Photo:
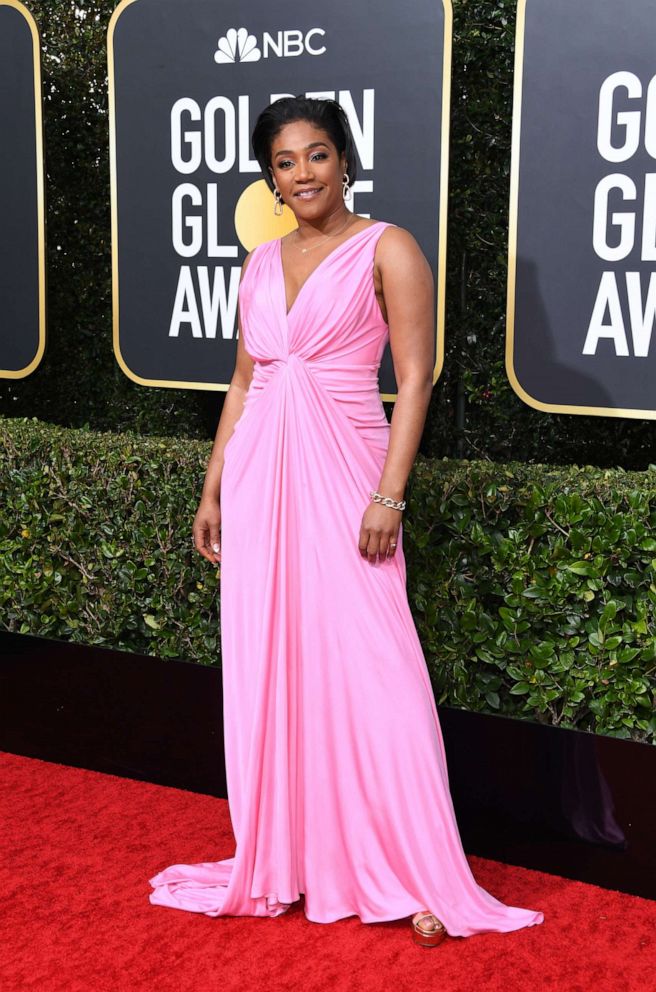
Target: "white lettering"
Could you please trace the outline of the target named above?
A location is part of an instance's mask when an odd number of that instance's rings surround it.
[[[252,131],[250,117],[250,99],[248,95],[241,95],[238,99],[238,132],[239,154],[239,173],[260,173],[260,167],[256,159],[250,159],[250,136]]]
[[[184,201],[187,197],[195,208],[202,206],[202,195],[197,187],[189,183],[180,184],[174,191],[172,198],[172,243],[177,254],[183,257],[192,257],[198,254],[202,247],[202,218],[198,216],[184,217]],[[191,232],[191,241],[186,243],[183,236],[185,228]]]
[[[656,282],[655,273],[650,273],[648,292],[644,310],[642,306],[641,277],[640,272],[626,272],[627,291],[634,353],[636,357],[648,357],[652,333],[656,316]]]
[[[302,32],[298,30],[289,30],[284,32],[284,53],[285,57],[294,57],[303,54],[304,50],[304,42]]]
[[[263,32],[262,45],[263,58],[268,58],[271,51],[272,53],[281,58],[283,54],[283,33],[279,31],[275,40],[268,32]]]
[[[219,222],[218,197],[218,186],[215,184],[207,184],[207,224],[208,232],[207,237],[208,241],[207,250],[208,257],[213,258],[237,258],[238,254],[238,249],[236,245],[220,245],[218,242],[219,234],[218,230]]]
[[[214,174],[225,174],[237,165],[240,173],[259,173],[259,164],[251,156],[250,142],[251,126],[250,99],[249,95],[240,95],[235,106],[227,97],[217,96],[210,99],[203,111],[194,101],[185,98],[176,102],[171,113],[171,151],[172,163],[178,172],[189,174],[198,170],[204,163]],[[375,122],[374,116],[375,90],[371,88],[362,91],[362,115],[358,115],[351,90],[305,92],[308,97],[337,99],[344,108],[348,117],[356,147],[363,169],[370,170],[374,168]],[[183,114],[187,114],[190,120],[203,122],[197,130],[183,129]],[[293,94],[289,93],[275,93],[270,95],[270,103]]]
[[[176,253],[183,257],[188,258],[198,255],[203,250],[203,236],[204,226],[203,217],[199,215],[186,216],[184,200],[188,199],[193,207],[203,208],[203,197],[201,191],[192,184],[186,183],[180,185],[174,190],[172,198],[172,242]],[[235,258],[239,255],[237,245],[219,245],[219,233],[218,188],[216,184],[211,183],[206,186],[207,253],[209,257]],[[191,240],[186,242],[184,238],[185,231],[191,232]]]
[[[645,184],[643,214],[643,222],[641,256],[642,260],[652,261],[656,260],[656,173],[647,173],[645,177]]]
[[[181,323],[191,323],[192,337],[197,338],[203,337],[195,295],[190,266],[182,266],[180,272],[169,332],[169,337],[178,337]]]
[[[214,277],[211,287],[208,267],[198,267],[198,279],[205,334],[208,339],[215,339],[218,325],[220,324],[222,339],[229,340],[233,339],[236,323],[240,271],[239,267],[230,267],[228,291],[225,284],[226,272],[222,267],[213,268]]]
[[[615,347],[615,354],[619,356],[628,356],[629,352],[622,314],[615,274],[614,272],[604,272],[601,279],[583,349],[583,355],[596,355],[599,339],[608,338],[614,341]],[[611,323],[607,325],[603,324],[603,318],[608,306]]]
[[[315,36],[325,37],[325,30],[320,28],[312,28],[304,35],[299,29],[290,29],[282,31],[278,31],[275,37],[267,32],[263,32],[262,39],[262,53],[264,58],[268,58],[272,55],[279,57],[295,57],[306,53],[314,56],[324,54],[327,46],[312,47],[312,42]]]
[[[195,289],[192,269],[188,266],[182,266],[180,271],[169,331],[169,337],[179,337],[181,324],[190,324],[193,338],[214,340],[217,335],[217,329],[220,324],[222,338],[229,340],[235,336],[240,274],[240,267],[231,266],[228,277],[229,282],[226,290],[226,270],[219,266],[212,268],[213,276],[210,282],[210,270],[206,265],[197,268],[198,294]]]
[[[645,134],[645,147],[648,153],[651,157],[656,159],[656,76],[653,76],[648,86],[645,116],[646,117]]]
[[[204,120],[205,150],[205,159],[208,166],[213,172],[221,174],[230,171],[234,166],[236,158],[236,123],[234,106],[228,98],[221,96],[216,96],[209,101],[205,109]],[[217,160],[216,153],[217,128],[216,119],[217,112],[221,112],[223,124],[222,132],[224,153],[223,158]]]
[[[312,48],[310,42],[314,35],[320,35],[321,37],[325,37],[325,30],[318,28],[314,28],[307,32],[305,39],[305,48],[308,53],[312,55],[320,55],[326,53],[326,46],[324,45],[319,48]]]
[[[615,248],[609,245],[607,239],[608,225],[608,199],[610,191],[614,189],[620,189],[625,200],[635,200],[637,195],[635,184],[629,177],[621,174],[612,174],[600,180],[595,190],[593,224],[593,247],[599,257],[608,261],[616,261],[626,257],[633,248],[635,233],[635,216],[633,212],[612,212],[610,223],[620,229],[620,243]]]
[[[624,357],[630,355],[617,282],[616,273],[603,272],[583,350],[584,355],[596,355],[600,339],[609,339],[613,341],[616,355]],[[633,354],[636,358],[648,357],[654,325],[656,321],[656,273],[650,273],[647,295],[644,306],[640,271],[625,272],[626,289]],[[610,324],[602,323],[607,307],[609,311]]]
[[[171,112],[171,156],[173,165],[178,172],[188,174],[197,170],[201,163],[202,154],[200,134],[196,131],[182,133],[182,113],[188,113],[192,121],[201,121],[201,111],[196,101],[189,98],[181,98],[174,103]],[[183,158],[182,148],[183,140],[190,149],[190,155],[188,159]]]
[[[350,90],[339,90],[339,101],[346,112],[363,169],[370,170],[374,168],[374,98],[375,92],[373,88],[363,90],[362,107],[362,122],[359,121]]]
[[[625,88],[630,99],[636,99],[642,96],[642,85],[636,74],[626,71],[619,71],[606,78],[600,88],[597,145],[600,155],[610,162],[625,161],[633,156],[638,148],[640,137],[640,111],[620,111],[615,115],[613,105],[617,89]],[[611,144],[611,137],[613,122],[624,129],[623,143],[618,147]]]

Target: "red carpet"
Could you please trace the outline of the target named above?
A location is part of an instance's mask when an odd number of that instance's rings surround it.
[[[543,910],[544,924],[510,933],[450,939],[439,948],[425,949],[413,946],[407,921],[364,925],[355,917],[325,926],[306,921],[300,903],[283,916],[271,919],[206,917],[149,905],[147,878],[173,861],[193,862],[231,856],[234,850],[227,803],[214,798],[0,753],[1,918],[0,977],[1,992],[139,992],[260,992],[288,989],[372,992],[438,992],[542,992],[646,992],[656,985],[656,902],[537,872],[472,857],[469,861],[479,882],[504,902]]]

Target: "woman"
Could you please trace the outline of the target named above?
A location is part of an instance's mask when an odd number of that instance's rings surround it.
[[[151,902],[212,915],[280,915],[304,893],[306,918],[324,924],[356,913],[364,923],[412,917],[414,939],[429,947],[451,936],[513,930],[543,922],[543,913],[504,905],[476,884],[463,851],[451,801],[443,742],[428,672],[407,599],[402,541],[403,493],[421,438],[432,387],[434,308],[432,271],[413,237],[401,227],[352,215],[345,204],[357,172],[353,141],[344,110],[334,101],[295,97],[274,101],[258,118],[251,141],[279,213],[287,203],[299,225],[290,235],[257,246],[244,261],[239,299],[239,337],[235,370],[224,404],[193,530],[194,546],[208,561],[221,563],[221,615],[226,761],[230,810],[236,841],[236,856],[221,861],[171,867],[152,879]],[[377,372],[389,338],[398,390],[391,426],[381,405]]]

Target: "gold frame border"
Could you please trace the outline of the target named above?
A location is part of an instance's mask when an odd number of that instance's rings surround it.
[[[506,373],[512,388],[518,397],[529,406],[543,412],[575,414],[640,419],[656,419],[656,411],[590,406],[550,404],[532,397],[521,385],[514,368],[514,334],[516,279],[520,145],[525,27],[525,13],[528,0],[518,0],[515,45],[513,102],[509,217],[505,363]]]
[[[127,377],[140,385],[185,389],[200,389],[208,391],[228,391],[230,383],[217,384],[182,381],[145,379],[130,370],[120,351],[119,328],[118,241],[115,81],[114,62],[114,34],[117,23],[122,12],[138,0],[121,0],[111,15],[107,33],[109,121],[111,222],[112,272],[113,348],[118,364]],[[433,386],[437,381],[444,366],[445,337],[446,255],[448,179],[452,34],[452,0],[442,0],[444,16],[443,46],[439,212],[436,324],[436,358],[433,373]],[[380,393],[382,401],[395,401],[397,393]]]
[[[46,303],[45,224],[44,152],[44,127],[42,109],[41,56],[39,31],[33,15],[19,0],[0,0],[0,6],[12,7],[20,13],[27,23],[32,36],[35,117],[35,136],[37,211],[37,249],[39,341],[36,353],[30,363],[22,369],[16,370],[0,369],[0,379],[20,379],[29,376],[39,365],[44,355],[46,342]]]

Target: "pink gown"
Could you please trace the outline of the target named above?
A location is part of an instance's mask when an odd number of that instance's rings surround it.
[[[222,481],[221,623],[225,750],[230,813],[236,844],[233,858],[167,868],[151,879],[151,903],[210,915],[277,916],[304,893],[306,918],[323,924],[356,914],[364,923],[401,919],[427,907],[440,918],[451,936],[510,931],[544,922],[541,912],[503,904],[475,882],[462,846],[450,795],[445,750],[429,675],[408,602],[401,530],[395,557],[372,565],[357,550],[362,516],[379,481],[391,431],[379,395],[377,372],[389,333],[374,292],[373,265],[377,241],[389,224],[376,221],[338,245],[311,273],[287,314],[279,238],[255,248],[240,287],[241,334],[255,366],[242,415],[226,445]]]

